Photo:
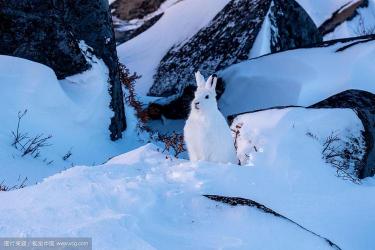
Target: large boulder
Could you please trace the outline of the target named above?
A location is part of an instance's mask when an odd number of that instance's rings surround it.
[[[363,178],[375,175],[375,149],[374,145],[375,139],[375,95],[372,93],[360,90],[348,90],[335,95],[320,102],[311,106],[311,108],[349,108],[355,110],[358,116],[361,120],[363,124],[365,130],[363,134],[366,144],[366,151],[365,155],[362,160],[361,168],[358,173],[359,174],[358,178]]]
[[[110,107],[115,112],[110,124],[111,140],[121,138],[121,134],[126,128],[122,88],[119,76],[118,61],[111,17],[107,0],[92,1],[88,0],[54,0],[50,1],[38,0],[28,0],[8,1],[0,0],[0,53],[24,58],[42,63],[52,68],[59,79],[85,71],[90,67],[78,46],[79,41],[83,40],[93,49],[93,53],[104,60],[109,69],[110,85],[109,90],[111,97]]]
[[[207,27],[202,29],[193,37],[185,43],[177,45],[168,52],[162,60],[154,78],[155,82],[148,93],[153,96],[169,96],[182,93],[185,87],[194,83],[194,71],[199,70],[205,75],[210,75],[233,64],[249,59],[253,55],[260,55],[260,49],[262,54],[301,47],[320,42],[322,38],[312,20],[299,4],[292,0],[232,0],[225,7],[212,21]]]

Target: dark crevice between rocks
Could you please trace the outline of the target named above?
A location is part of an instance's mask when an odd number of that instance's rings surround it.
[[[365,139],[366,147],[366,151],[361,164],[360,168],[358,172],[358,178],[362,179],[368,177],[375,175],[375,149],[374,145],[375,137],[375,94],[366,91],[358,90],[348,90],[330,97],[320,102],[309,107],[310,108],[348,108],[354,110],[358,116],[364,126],[363,137]]]
[[[197,87],[192,85],[188,85],[184,90],[182,94],[176,98],[171,101],[166,101],[166,105],[163,98],[158,102],[151,103],[145,110],[147,114],[150,119],[155,120],[162,119],[162,116],[168,119],[185,119],[189,115],[190,109],[190,103],[194,98],[194,94]],[[218,78],[218,81],[216,86],[217,100],[219,99],[224,92],[224,86],[222,78]]]
[[[232,123],[236,117],[241,115],[254,113],[264,111],[277,109],[279,110],[289,108],[305,108],[302,106],[292,105],[288,105],[286,106],[275,106],[270,108],[258,109],[246,112],[244,112],[236,114],[231,115],[227,117],[228,120],[231,125]]]
[[[290,223],[291,223],[305,231],[319,238],[327,243],[332,248],[337,250],[341,250],[341,248],[336,244],[327,238],[320,235],[308,229],[296,222],[278,213],[262,204],[250,199],[248,199],[237,197],[228,197],[216,195],[202,195],[205,197],[211,200],[222,203],[232,206],[246,206],[255,208],[267,214],[270,214],[281,219],[285,220]]]

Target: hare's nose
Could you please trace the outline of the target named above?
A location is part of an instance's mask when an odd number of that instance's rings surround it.
[[[201,103],[199,102],[195,102],[195,105],[199,105]]]

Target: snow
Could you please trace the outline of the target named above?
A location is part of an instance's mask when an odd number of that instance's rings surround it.
[[[135,148],[141,144],[127,131],[128,139],[118,142],[110,142],[108,129],[112,112],[109,108],[110,98],[108,91],[108,70],[103,61],[93,57],[92,69],[81,74],[70,77],[62,81],[58,81],[54,72],[46,66],[23,59],[6,56],[0,56],[0,79],[3,87],[0,93],[1,106],[0,119],[2,123],[0,130],[0,141],[1,181],[6,185],[12,186],[21,182],[27,177],[27,185],[36,183],[46,177],[77,164],[93,165],[102,163],[109,158]],[[16,130],[18,111],[28,110],[21,122],[21,133],[28,133],[30,137],[41,134],[54,136],[49,142],[51,146],[41,149],[41,154],[39,158],[35,159],[30,156],[21,157],[21,152],[11,146],[13,138],[11,132]],[[61,158],[70,150],[73,154],[65,161]]]
[[[118,47],[118,54],[121,62],[125,64],[131,71],[139,73],[137,74],[143,77],[137,81],[136,92],[140,95],[146,95],[153,83],[153,78],[160,61],[164,56],[173,46],[184,42],[196,34],[199,30],[207,25],[214,17],[230,0],[185,0],[179,2],[164,11],[164,15],[151,28],[134,38]]]
[[[250,60],[232,66],[219,73],[226,84],[225,92],[219,101],[220,110],[227,116],[244,112],[278,106],[298,105],[303,106],[309,106],[337,93],[350,89],[358,89],[375,93],[375,87],[373,83],[375,72],[373,67],[375,60],[375,40],[353,46],[341,52],[334,51],[348,44],[339,44],[329,47],[291,50]]]
[[[271,4],[270,8],[267,13],[262,25],[261,29],[254,42],[253,46],[250,51],[249,56],[249,58],[253,58],[270,53],[271,53],[271,27],[272,29],[270,17],[271,13],[271,9],[275,3],[271,2]]]
[[[371,249],[375,219],[373,215],[375,183],[371,177],[360,186],[336,177],[334,169],[321,160],[321,145],[304,134],[309,130],[323,137],[333,128],[358,133],[362,128],[360,122],[352,110],[317,110],[289,109],[267,111],[240,116],[235,122],[245,122],[248,126],[243,128],[243,136],[255,141],[264,141],[263,152],[256,155],[252,167],[202,162],[192,163],[162,154],[162,150],[151,144],[112,159],[103,165],[92,167],[83,166],[75,167],[48,178],[38,185],[10,192],[0,193],[0,235],[25,236],[92,236],[94,249],[122,249],[264,249],[332,249],[321,239],[284,220],[248,207],[231,207],[206,199],[202,194],[215,194],[254,199],[334,242],[344,249]]]

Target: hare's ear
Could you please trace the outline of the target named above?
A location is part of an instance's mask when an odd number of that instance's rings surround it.
[[[206,83],[205,88],[209,90],[210,88],[211,90],[212,82],[212,77],[213,79],[212,75],[207,79]]]
[[[201,73],[198,71],[195,73],[196,81],[198,88],[203,88],[205,83],[205,80]]]
[[[215,73],[213,76],[213,82],[211,88],[211,90],[215,92],[216,91],[216,87],[218,79],[217,75]]]

